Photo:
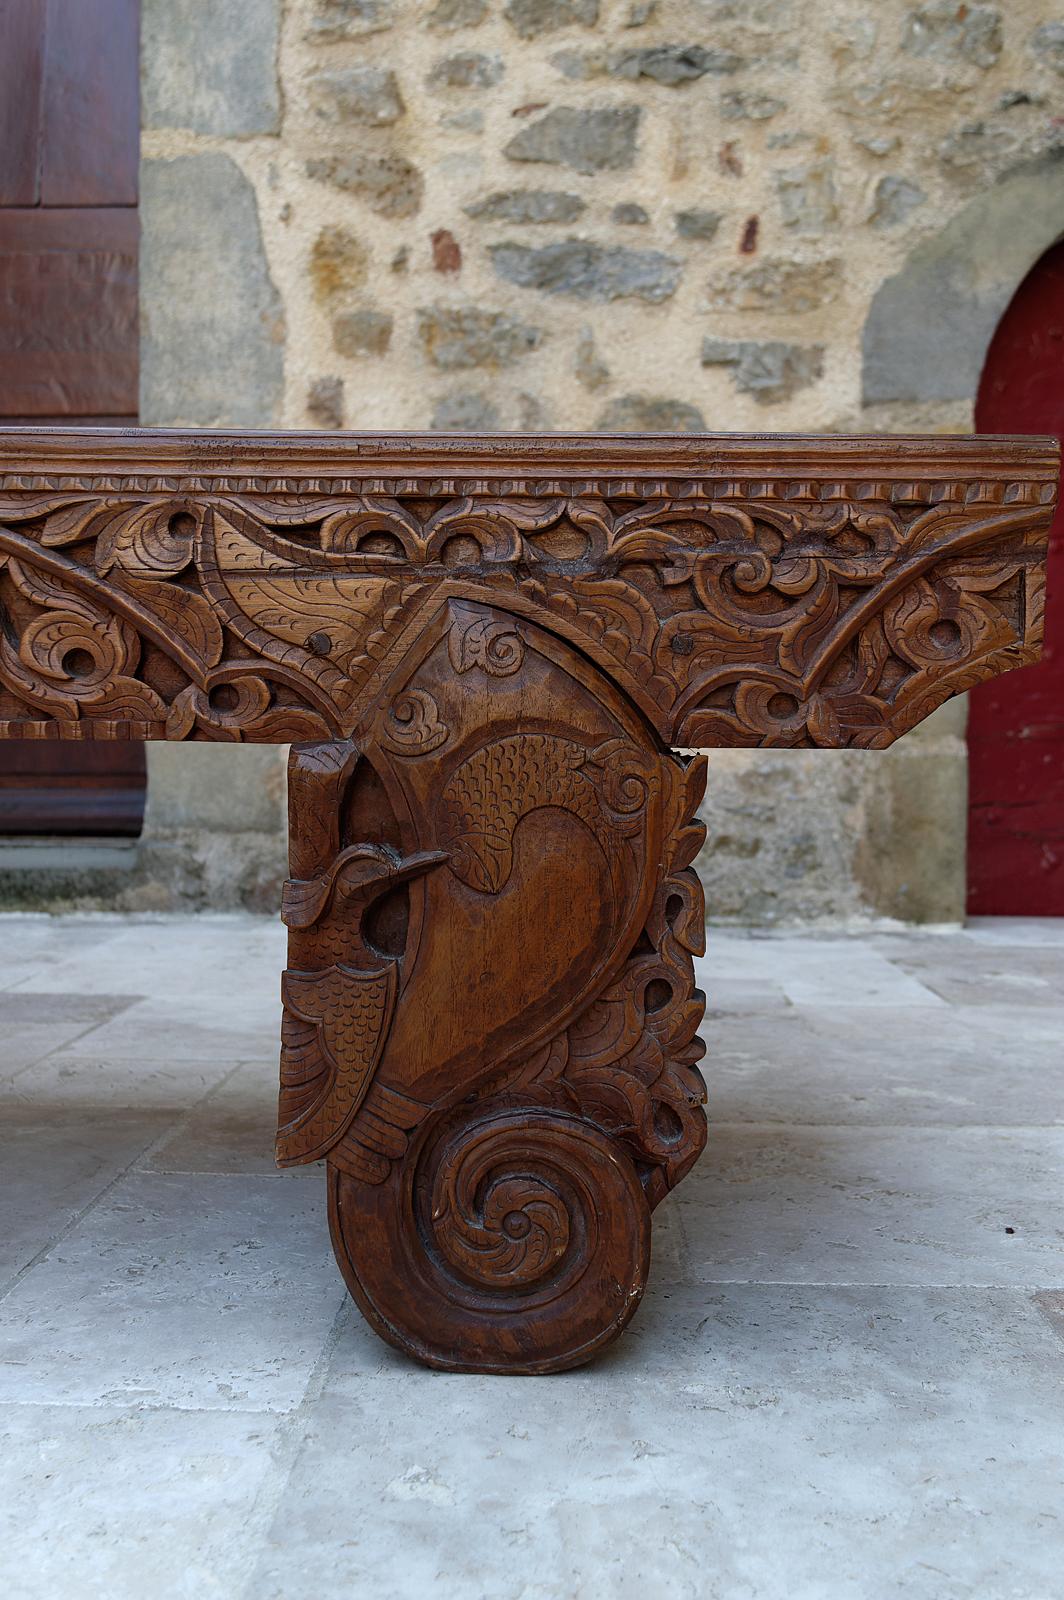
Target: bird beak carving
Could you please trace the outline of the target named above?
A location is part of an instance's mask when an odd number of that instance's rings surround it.
[[[436,850],[419,851],[403,858],[386,846],[370,845],[354,845],[340,852],[327,869],[311,879],[286,881],[282,897],[282,920],[288,928],[305,929],[311,927],[323,917],[336,895],[344,899],[363,898],[368,901],[391,888],[428,873],[449,859],[449,852]]]

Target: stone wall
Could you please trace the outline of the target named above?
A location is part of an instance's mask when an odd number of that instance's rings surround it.
[[[166,425],[472,429],[966,430],[986,341],[1015,286],[1064,225],[1064,27],[1048,0],[983,3],[814,0],[143,0],[143,421]],[[760,921],[878,917],[951,920],[963,911],[965,802],[963,708],[954,704],[886,754],[724,753],[713,759],[704,871],[711,915]],[[149,851],[183,849],[202,868],[200,898],[263,896],[282,847],[277,754],[246,751],[245,795],[198,749],[152,752]],[[259,820],[219,837],[217,782],[225,784],[225,813]]]

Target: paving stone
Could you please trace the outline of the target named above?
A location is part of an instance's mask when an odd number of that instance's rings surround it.
[[[257,1557],[274,1503],[282,1454],[281,1419],[260,1414],[28,1405],[4,1407],[1,1415],[0,1490],[5,1512],[5,1592],[10,1600],[42,1600],[61,1596],[140,1600],[199,1595],[237,1600]]]
[[[967,940],[913,939],[898,947],[885,940],[880,947],[892,964],[950,1003],[979,1007],[994,1005],[1054,1008],[1064,1017],[1064,947],[1010,949],[1003,945],[981,946]]]
[[[1020,1126],[1064,1124],[1064,1012],[983,1011],[974,1017],[964,1012],[902,1005],[823,1009],[799,1006],[770,1011],[760,1003],[757,1014],[716,1004],[719,986],[710,990],[710,1005],[703,1031],[709,1052],[701,1067],[708,1084],[710,1121],[731,1122]]]
[[[276,1051],[269,1057],[242,1063],[192,1106],[163,1141],[153,1147],[137,1165],[140,1170],[175,1173],[217,1173],[237,1175],[280,1176],[274,1157],[278,1092],[278,1063]]]
[[[1064,1128],[933,1128],[717,1125],[706,1155],[676,1194],[688,1245],[689,1273],[697,1281],[728,1281],[1057,1287],[1064,1279],[1064,1245],[1059,1224],[1061,1183],[1064,1178]]]
[[[0,1291],[109,1187],[166,1129],[173,1119],[143,1107],[136,1111],[90,1116],[77,1104],[42,1106],[18,1104],[6,1096],[0,1106]]]
[[[0,1106],[75,1109],[93,1117],[106,1109],[157,1110],[183,1114],[235,1069],[236,1062],[212,1048],[210,1035],[188,1040],[188,1049],[200,1051],[199,1058],[169,1052],[153,1029],[146,1026],[143,1047],[120,1054],[121,1046],[113,1054],[91,1053],[95,1035],[80,1040],[27,1067],[6,1082]],[[230,1036],[218,1040],[223,1050]]]
[[[286,1411],[298,1404],[344,1297],[326,1234],[324,1182],[314,1170],[270,1178],[138,1173],[125,1178],[0,1301],[0,1337],[6,1356],[0,1368],[0,1403],[167,1405],[184,1408]]]
[[[287,1600],[310,1590],[378,1588],[399,1600],[435,1592],[559,1600],[664,1593],[699,1600],[708,1595],[794,1600],[794,1596],[916,1596],[918,1600],[1053,1593],[1062,1407],[1059,1344],[1023,1296],[995,1295],[974,1306],[954,1294],[729,1287],[666,1291],[639,1313],[626,1340],[594,1367],[548,1383],[440,1376],[384,1363],[369,1375],[345,1325],[329,1363],[320,1397],[309,1409],[306,1445],[285,1486],[275,1525],[251,1586],[264,1600]],[[334,1477],[339,1458],[358,1521],[336,1533]],[[994,1358],[1006,1346],[1014,1355],[1005,1373]],[[373,1448],[351,1452],[351,1439],[373,1439]]]
[[[720,978],[763,979],[778,983],[792,1004],[829,1007],[904,1005],[932,1007],[936,1004],[936,993],[863,940],[819,938],[732,939],[718,930],[709,930],[706,955],[696,961],[696,979],[709,995]]]

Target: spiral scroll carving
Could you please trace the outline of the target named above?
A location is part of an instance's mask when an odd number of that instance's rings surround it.
[[[380,1333],[430,1365],[457,1370],[552,1372],[582,1363],[623,1330],[638,1306],[649,1270],[650,1210],[633,1165],[606,1133],[562,1112],[480,1108],[466,1122],[448,1124],[426,1149],[406,1199],[414,1216],[386,1207],[372,1210],[367,1228],[364,1192],[334,1168],[330,1212],[336,1254],[353,1294]]]

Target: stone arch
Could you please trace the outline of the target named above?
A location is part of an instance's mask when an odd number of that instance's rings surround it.
[[[1017,288],[1039,257],[1064,234],[1064,151],[1012,170],[971,200],[939,233],[917,245],[899,272],[884,282],[875,296],[864,328],[862,398],[866,406],[880,403],[974,400],[990,339]]]

